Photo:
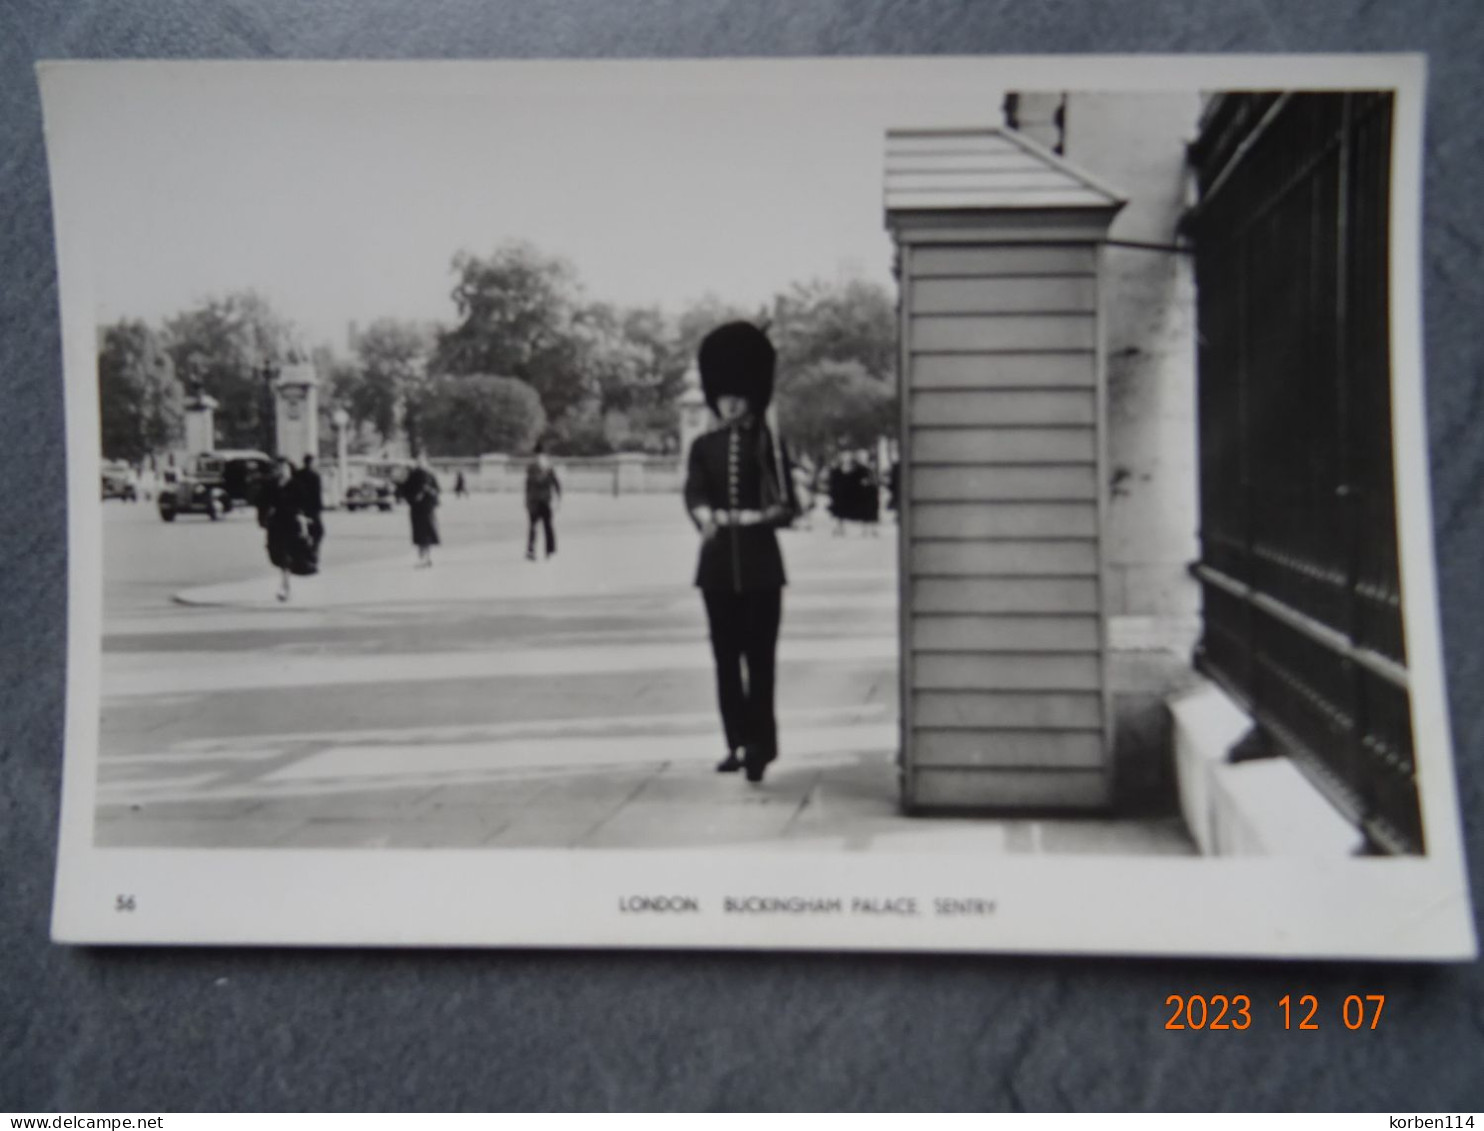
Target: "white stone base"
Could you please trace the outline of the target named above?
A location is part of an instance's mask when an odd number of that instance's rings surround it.
[[[1278,757],[1231,764],[1225,760],[1230,749],[1251,729],[1251,720],[1228,696],[1207,681],[1168,702],[1173,717],[1177,781],[1182,812],[1190,833],[1205,856],[1281,856],[1339,858],[1354,855],[1363,847],[1363,837],[1309,782],[1289,759]]]

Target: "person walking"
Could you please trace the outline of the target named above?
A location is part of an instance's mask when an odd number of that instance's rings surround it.
[[[828,479],[829,513],[835,519],[834,536],[843,536],[846,532],[846,522],[854,518],[853,496],[852,491],[854,476],[854,454],[848,450],[839,455],[830,468]]]
[[[321,477],[315,468],[315,460],[313,454],[306,454],[295,478],[302,512],[308,521],[309,534],[317,555],[324,538],[325,530],[322,519],[323,509],[323,493]]]
[[[525,487],[525,502],[528,518],[527,560],[535,561],[537,528],[539,522],[544,530],[545,555],[548,559],[557,551],[553,520],[554,510],[561,495],[560,484],[556,473],[544,451],[543,443],[538,442],[535,447],[532,461],[527,465]]]
[[[468,497],[468,491],[465,477],[463,471],[459,469],[456,473],[454,485],[454,497],[460,499]]]
[[[275,461],[273,477],[260,484],[256,501],[259,525],[266,531],[266,548],[270,563],[280,570],[280,586],[276,598],[281,602],[287,602],[291,595],[291,575],[307,576],[317,572],[318,564],[315,544],[311,538],[293,465],[283,456]]]
[[[863,449],[856,454],[856,465],[852,487],[855,517],[862,525],[863,532],[872,536],[879,536],[880,499],[879,483],[872,467],[869,453]]]
[[[704,601],[715,668],[717,694],[727,753],[716,770],[731,773],[744,768],[748,782],[761,783],[767,766],[779,756],[774,697],[776,655],[786,574],[775,531],[792,523],[799,510],[787,453],[770,431],[763,416],[772,394],[777,353],[763,331],[744,321],[716,327],[700,344],[698,358],[703,394],[721,425],[693,440],[688,456],[683,503],[701,538],[695,581]]]
[[[412,540],[417,550],[416,568],[432,568],[431,547],[441,544],[435,514],[440,498],[440,485],[428,462],[425,454],[420,453],[398,490],[409,506]]]
[[[795,523],[804,529],[812,529],[812,515],[815,505],[816,492],[811,487],[812,475],[804,468],[794,464],[791,473],[795,495],[799,505],[799,515]]]

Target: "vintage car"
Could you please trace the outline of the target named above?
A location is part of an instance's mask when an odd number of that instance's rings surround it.
[[[214,520],[240,506],[255,505],[259,482],[272,475],[273,460],[263,452],[248,450],[227,450],[200,454],[187,460],[182,468],[166,473],[166,482],[159,492],[157,504],[161,519],[172,522],[179,513],[202,513]]]
[[[346,489],[344,500],[345,509],[351,511],[374,508],[384,511],[392,510],[399,497],[399,488],[414,465],[410,460],[380,459],[366,463],[359,477],[353,480]]]
[[[259,485],[264,481],[273,478],[275,460],[261,452],[250,450],[230,450],[213,453],[222,463],[222,484],[232,502],[237,505],[256,506]]]
[[[364,508],[369,509],[373,507],[383,511],[392,510],[397,497],[395,484],[389,479],[377,476],[366,475],[357,481],[349,485],[345,493],[344,504],[346,510],[353,511]]]
[[[132,469],[122,461],[105,461],[101,468],[101,499],[117,498],[132,502],[137,500],[138,493]]]

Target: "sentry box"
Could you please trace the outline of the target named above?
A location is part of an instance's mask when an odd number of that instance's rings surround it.
[[[903,805],[908,809],[1105,808],[1112,802],[1112,727],[1103,572],[1106,474],[1103,352],[1100,323],[1100,245],[1125,201],[1119,193],[1013,129],[891,131],[886,137],[885,219],[897,245],[900,289],[902,762]]]

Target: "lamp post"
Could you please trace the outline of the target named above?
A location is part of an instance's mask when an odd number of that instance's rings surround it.
[[[332,421],[336,435],[336,457],[337,461],[336,482],[336,493],[337,505],[343,505],[347,484],[347,433],[350,420],[349,414],[345,408],[337,407],[332,414]]]

